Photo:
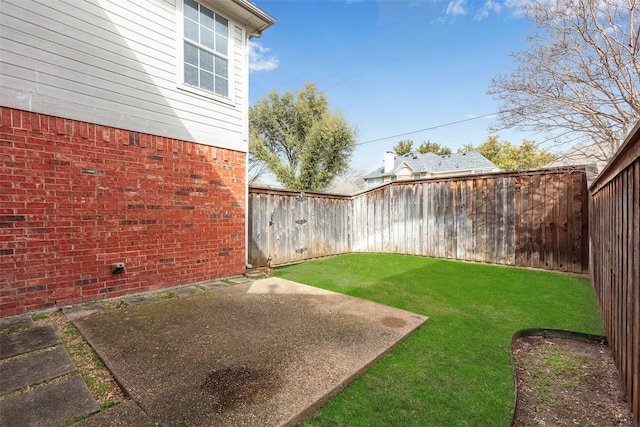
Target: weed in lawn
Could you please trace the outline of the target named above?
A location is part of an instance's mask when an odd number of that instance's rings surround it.
[[[584,375],[584,367],[588,362],[586,358],[578,357],[568,354],[567,350],[562,347],[547,343],[544,347],[545,355],[533,365],[533,362],[523,367],[529,372],[531,384],[538,389],[540,393],[538,399],[543,402],[552,403],[556,402],[557,399],[556,388],[569,389],[575,389],[577,383]]]
[[[48,318],[50,314],[48,313],[38,313],[31,316],[33,321],[37,321],[41,320],[46,319]]]
[[[164,291],[166,292],[160,292],[155,294],[156,298],[159,300],[165,300],[172,299],[176,297],[176,295],[174,292],[168,291]]]
[[[28,328],[27,326],[23,326],[19,325],[17,326],[12,326],[0,332],[0,335],[2,335],[14,333]]]

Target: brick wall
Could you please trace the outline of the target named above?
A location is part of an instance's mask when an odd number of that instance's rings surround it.
[[[101,299],[243,273],[245,266],[245,153],[1,107],[0,117],[0,317],[47,308]],[[127,265],[124,273],[112,275],[111,264],[122,261]]]

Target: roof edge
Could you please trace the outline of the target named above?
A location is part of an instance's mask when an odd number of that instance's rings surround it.
[[[257,26],[257,28],[250,34],[254,37],[260,37],[263,31],[274,24],[275,24],[276,20],[275,18],[252,2],[248,0],[231,0],[236,4],[252,14],[262,21],[261,25]]]

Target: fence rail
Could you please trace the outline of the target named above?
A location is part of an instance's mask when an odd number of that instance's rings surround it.
[[[588,229],[586,177],[584,169],[550,169],[542,171],[496,174],[392,183],[354,196],[337,196],[318,193],[302,193],[252,187],[249,191],[249,263],[255,266],[280,265],[318,257],[353,252],[380,252],[408,254],[582,273],[588,273]]]
[[[640,122],[631,133],[616,156],[609,164],[590,188],[591,200],[590,213],[592,277],[604,326],[616,365],[620,373],[634,416],[634,426],[640,426]]]

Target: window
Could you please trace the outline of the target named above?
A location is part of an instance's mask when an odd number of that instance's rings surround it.
[[[184,0],[184,83],[225,97],[229,96],[229,21],[207,8],[192,0]]]
[[[421,177],[421,173],[414,173],[413,176],[414,179],[420,179]]]

